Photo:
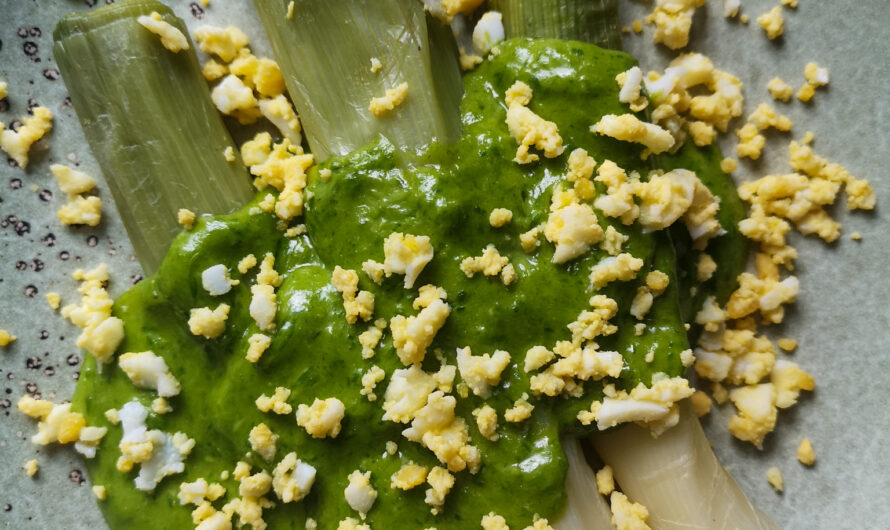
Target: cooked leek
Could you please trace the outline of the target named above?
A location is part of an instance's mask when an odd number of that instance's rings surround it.
[[[344,155],[384,135],[397,147],[415,148],[436,140],[447,141],[456,139],[460,129],[458,106],[462,90],[454,43],[446,28],[426,15],[420,1],[312,0],[296,0],[292,18],[286,17],[288,1],[284,0],[257,0],[255,4],[270,40],[289,92],[300,115],[310,148],[319,161],[333,154]],[[382,116],[374,116],[369,109],[370,101],[403,83],[408,85],[407,97],[397,110]],[[372,72],[372,59],[379,60],[381,67]]]
[[[699,423],[688,404],[683,403],[679,423],[656,439],[646,430],[634,425],[630,425],[600,434],[592,438],[594,446],[601,457],[612,467],[616,481],[623,492],[633,500],[647,506],[650,526],[660,529],[688,529],[731,530],[735,528],[756,529],[777,529],[777,525],[753,506],[730,475],[717,459]]]
[[[489,8],[502,12],[506,37],[558,38],[568,40],[576,40],[593,43],[605,48],[621,49],[621,34],[618,16],[618,0],[489,0]]]
[[[562,437],[562,444],[568,463],[568,469],[566,480],[567,505],[564,514],[553,526],[559,530],[611,528],[611,511],[604,497],[597,493],[595,474],[585,459],[582,446],[579,440],[567,437]]]
[[[124,0],[87,13],[65,17],[56,27],[54,53],[88,143],[105,176],[137,256],[146,274],[154,272],[180,228],[177,223],[177,209],[188,208],[198,213],[226,213],[246,203],[253,195],[247,171],[237,158],[237,151],[210,97],[193,49],[173,53],[164,48],[158,36],[143,28],[135,18],[158,11],[165,21],[187,34],[186,26],[168,7],[154,0]],[[222,153],[230,146],[235,151],[236,160],[228,163]]]

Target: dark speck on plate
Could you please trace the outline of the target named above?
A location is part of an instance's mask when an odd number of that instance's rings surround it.
[[[47,189],[43,189],[38,192],[38,196],[41,200],[45,202],[49,202],[53,197],[53,195],[51,191]]]
[[[71,482],[79,485],[84,483],[85,479],[83,473],[78,469],[74,469],[68,475]]]
[[[203,19],[205,13],[203,8],[196,2],[189,3],[189,8],[192,15],[197,19]]]
[[[97,246],[98,242],[98,238],[96,236],[92,235],[87,238],[86,242],[89,247],[93,247]]]
[[[56,239],[55,235],[52,233],[48,233],[47,235],[43,237],[42,241],[47,247],[51,247],[55,245]]]
[[[75,366],[79,364],[80,362],[80,358],[79,356],[75,354],[70,354],[66,359],[66,363],[70,366]]]
[[[21,179],[17,178],[12,178],[10,181],[10,188],[14,190],[20,189],[22,187],[22,183]]]
[[[33,285],[28,285],[23,289],[23,293],[26,297],[33,298],[39,293],[37,292],[39,292],[37,287]]]

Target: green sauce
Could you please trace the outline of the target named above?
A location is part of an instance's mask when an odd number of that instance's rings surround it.
[[[678,376],[682,371],[679,354],[688,347],[679,308],[674,249],[666,233],[643,233],[639,226],[614,226],[631,237],[623,249],[646,261],[637,281],[613,283],[601,291],[619,302],[618,334],[598,339],[601,349],[621,351],[627,364],[618,380],[586,383],[582,399],[533,398],[533,417],[517,425],[503,421],[503,412],[529,388],[529,375],[520,368],[528,348],[571,338],[566,325],[590,306],[589,269],[606,255],[598,248],[566,265],[551,264],[553,246],[546,242],[532,255],[522,251],[518,235],[546,220],[552,190],[565,173],[568,151],[581,146],[599,162],[609,158],[628,170],[649,171],[636,146],[591,134],[588,129],[602,114],[627,112],[618,101],[615,75],[635,65],[631,56],[576,42],[511,40],[501,45],[499,55],[466,77],[462,106],[463,136],[455,145],[432,145],[419,153],[398,151],[384,139],[346,157],[330,159],[319,167],[331,169],[332,177],[323,181],[313,169],[305,218],[309,234],[292,239],[283,237],[272,214],[248,215],[249,205],[235,214],[200,220],[193,231],[178,236],[157,274],[136,285],[116,302],[115,312],[127,325],[121,352],[151,350],[163,357],[182,385],[182,394],[169,400],[174,412],[161,416],[149,415],[148,426],[170,432],[183,431],[197,441],[184,473],[164,479],[152,494],[134,490],[133,475],[115,470],[121,429],[112,425],[89,469],[93,482],[107,486],[108,499],[100,504],[111,528],[190,528],[190,507],[178,506],[179,483],[202,478],[223,483],[230,499],[237,496],[238,482],[218,479],[240,459],[270,472],[274,464],[249,455],[248,431],[262,421],[280,436],[276,461],[291,450],[319,471],[311,493],[304,500],[265,510],[264,518],[271,528],[303,528],[305,517],[314,517],[322,528],[335,528],[339,520],[355,514],[342,494],[351,470],[371,471],[378,497],[367,518],[372,528],[474,528],[490,510],[503,515],[511,526],[524,528],[536,513],[555,521],[563,508],[566,465],[559,436],[587,432],[574,416],[601,395],[602,382],[628,389],[659,371]],[[383,260],[383,239],[394,231],[430,236],[436,255],[410,291],[403,288],[401,275],[388,278],[379,287],[360,272],[360,288],[376,294],[375,318],[415,314],[410,305],[419,286],[429,283],[445,288],[453,311],[427,354],[424,369],[437,369],[436,347],[453,366],[456,348],[470,346],[475,355],[506,349],[513,358],[488,403],[498,411],[500,440],[491,443],[479,434],[470,412],[484,401],[478,397],[458,398],[457,414],[467,421],[472,442],[483,453],[480,473],[459,472],[441,514],[433,516],[423,500],[425,485],[406,492],[390,488],[390,476],[409,460],[430,467],[440,464],[430,451],[400,436],[404,425],[381,420],[383,395],[393,369],[402,368],[387,332],[372,361],[362,360],[358,336],[369,324],[347,324],[340,295],[329,282],[335,265],[358,270],[365,259]],[[503,93],[518,79],[535,90],[530,109],[558,124],[567,152],[560,157],[523,167],[512,162],[517,145],[506,129]],[[244,360],[248,336],[259,331],[247,311],[256,268],[242,278],[234,265],[249,252],[260,258],[268,251],[276,255],[276,269],[286,278],[278,290],[279,309],[272,344],[256,365]],[[115,363],[98,372],[91,358],[84,366],[73,404],[93,425],[108,425],[102,413],[135,398],[148,407],[155,394],[135,388]],[[260,413],[253,402],[261,393],[271,395],[277,385],[292,389],[291,405],[337,396],[347,408],[337,439],[312,440],[290,415]],[[646,334],[636,337],[628,310],[637,285],[654,268],[670,274],[673,281],[646,318]],[[507,288],[497,278],[465,277],[458,267],[462,258],[479,255],[487,244],[494,244],[515,266],[519,279]],[[225,302],[232,306],[224,335],[211,341],[190,334],[187,324],[189,309]],[[201,287],[201,271],[223,262],[242,283],[223,297],[211,297]],[[387,372],[387,379],[377,386],[375,403],[360,395],[362,374],[375,363]],[[491,228],[487,216],[496,206],[513,210],[513,222],[502,228]],[[399,443],[395,456],[384,451],[388,440]],[[643,360],[652,349],[656,356],[651,364]],[[599,218],[604,228],[614,220]]]

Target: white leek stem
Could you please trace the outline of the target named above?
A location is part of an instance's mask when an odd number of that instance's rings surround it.
[[[622,491],[633,501],[643,504],[649,510],[649,524],[654,529],[760,530],[779,529],[777,525],[752,505],[738,485],[717,459],[698,421],[688,404],[681,405],[680,422],[655,440],[646,429],[630,425],[592,436],[592,442],[598,453],[613,470],[615,478]]]
[[[584,456],[581,443],[578,439],[565,437],[562,441],[568,464],[568,470],[566,480],[567,503],[566,510],[561,518],[553,525],[556,530],[579,530],[612,529],[610,507],[603,496],[599,494],[596,485],[594,470],[589,466]]]

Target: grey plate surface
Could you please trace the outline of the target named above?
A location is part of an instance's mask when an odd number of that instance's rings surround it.
[[[713,413],[703,421],[718,455],[758,506],[787,529],[885,528],[890,517],[890,469],[884,448],[890,427],[887,392],[890,383],[890,282],[887,278],[890,236],[884,211],[890,199],[888,86],[890,63],[890,4],[881,0],[801,0],[798,10],[784,9],[785,37],[769,42],[753,19],[780,3],[776,0],[745,0],[741,9],[751,17],[749,25],[723,19],[721,2],[712,0],[696,13],[690,50],[705,52],[721,68],[736,74],[745,82],[746,112],[770,100],[765,85],[776,74],[797,87],[803,82],[803,67],[810,60],[831,68],[831,85],[818,91],[812,103],[775,104],[796,123],[791,135],[770,135],[763,159],[755,163],[744,162],[735,176],[741,180],[788,171],[787,142],[811,129],[816,135],[815,151],[847,167],[854,175],[870,179],[878,195],[877,211],[849,215],[842,204],[832,211],[844,225],[844,236],[832,246],[811,238],[791,237],[800,254],[796,270],[803,292],[783,325],[772,330],[775,337],[788,336],[800,341],[793,358],[817,377],[817,389],[795,408],[781,413],[779,425],[760,452],[731,438],[726,428],[731,406]],[[0,107],[0,119],[8,126],[34,102],[49,107],[56,115],[53,132],[33,149],[28,171],[0,163],[0,328],[13,332],[19,340],[0,352],[0,525],[10,528],[105,528],[78,456],[66,448],[32,446],[28,440],[35,430],[34,422],[15,411],[15,402],[27,391],[58,401],[70,397],[83,354],[73,345],[78,331],[49,308],[43,296],[50,291],[60,292],[64,304],[76,300],[76,285],[69,275],[76,268],[107,262],[112,272],[111,293],[117,296],[141,276],[101,174],[86,145],[51,55],[51,33],[56,20],[67,12],[88,10],[96,1],[0,0],[0,79],[9,82],[8,104]],[[47,168],[53,162],[73,164],[96,176],[106,218],[96,229],[61,227],[54,213],[64,200]],[[181,0],[173,7],[192,29],[203,24],[237,25],[246,31],[256,54],[270,54],[249,2],[214,0],[207,9]],[[672,55],[652,44],[649,26],[641,36],[625,36],[625,47],[639,58],[644,70],[662,68]],[[804,436],[812,439],[818,458],[815,468],[806,469],[795,460],[796,446]],[[765,470],[777,465],[785,475],[785,494],[776,494],[765,481]],[[621,16],[628,24],[651,9],[648,2],[625,1]],[[35,457],[42,468],[34,479],[26,477],[20,466]],[[855,230],[864,236],[860,243],[848,238]],[[732,153],[732,141],[724,144],[724,152]]]

